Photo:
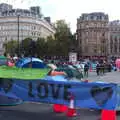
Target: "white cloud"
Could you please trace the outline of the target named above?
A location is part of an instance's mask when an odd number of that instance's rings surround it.
[[[120,9],[119,4],[120,3],[119,0],[48,0],[49,5],[49,9],[51,5],[54,9],[54,11],[52,11],[51,15],[53,20],[61,19],[65,19],[69,24],[70,22],[71,27],[73,32],[75,32],[76,28],[76,21],[78,20],[76,20],[82,13],[99,12],[106,12],[104,13],[109,14],[110,20],[116,19],[120,19],[120,15],[119,13]],[[45,8],[44,11],[45,13]]]
[[[69,24],[70,22],[71,27],[73,32],[75,32],[76,28],[76,20],[82,13],[99,12],[106,12],[104,13],[109,14],[110,20],[116,19],[120,19],[120,15],[119,10],[120,12],[119,2],[120,4],[119,0],[0,0],[0,2],[6,2],[6,1],[10,3],[14,4],[14,6],[21,8],[27,8],[31,6],[38,5],[36,6],[41,6],[43,14],[46,16],[51,16],[53,22],[54,21],[58,19],[65,19]]]

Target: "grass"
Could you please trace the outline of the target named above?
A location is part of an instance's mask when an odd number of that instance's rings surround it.
[[[15,67],[1,66],[0,67],[0,78],[10,78],[21,79],[25,79],[25,80],[29,79],[27,80],[32,79],[37,79],[42,78],[46,76],[50,69],[45,68],[47,69],[39,69],[25,68],[18,68],[14,66]]]

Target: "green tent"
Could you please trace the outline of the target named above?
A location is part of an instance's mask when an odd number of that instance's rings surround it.
[[[2,55],[1,57],[0,55],[0,59],[7,59],[7,57],[6,57]]]
[[[7,57],[3,56],[0,56],[0,65],[7,65]]]

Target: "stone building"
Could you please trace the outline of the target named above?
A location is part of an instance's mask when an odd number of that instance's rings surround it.
[[[109,42],[108,40],[109,44],[109,49],[107,50],[109,50],[108,54],[111,58],[112,56],[116,57],[120,56],[120,21],[118,20],[113,21],[109,22],[108,27],[109,25]]]
[[[86,14],[82,14],[77,20],[77,32],[76,30],[77,34],[78,46],[78,51],[79,55],[84,56],[106,56],[108,53],[108,34],[109,36],[108,29],[108,24],[109,20],[108,15],[100,12],[99,14],[99,12],[95,12],[95,13]]]
[[[18,40],[20,41],[28,37],[32,38],[33,40],[37,40],[38,37],[42,37],[46,38],[46,37],[51,35],[52,36],[55,32],[55,30],[53,26],[50,22],[50,19],[49,21],[42,17],[40,10],[38,6],[36,7],[31,7],[30,10],[24,9],[13,9],[11,5],[5,4],[0,4],[0,54],[2,54],[4,53],[3,44],[7,41],[14,40]],[[18,36],[19,33],[19,38]]]

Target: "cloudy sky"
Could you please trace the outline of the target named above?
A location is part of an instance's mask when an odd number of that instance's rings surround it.
[[[0,0],[0,3],[5,2],[13,5],[14,8],[29,8],[31,6],[38,5],[36,6],[41,6],[42,10],[42,12],[44,15],[45,16],[50,16],[52,18],[52,22],[59,19],[65,19],[67,23],[69,23],[70,26],[72,30],[72,32],[75,32],[76,28],[76,20],[82,13],[99,12],[106,12],[104,13],[109,14],[109,19],[112,20],[120,19],[120,0]]]

